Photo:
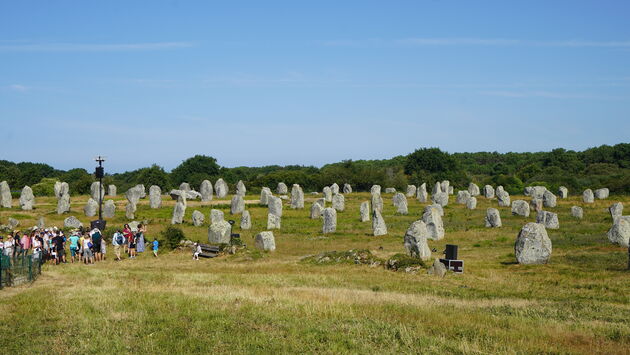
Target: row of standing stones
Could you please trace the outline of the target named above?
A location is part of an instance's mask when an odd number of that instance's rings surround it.
[[[532,198],[529,203],[523,200],[510,201],[510,196],[500,185],[496,189],[488,184],[481,189],[471,181],[467,190],[457,191],[456,203],[463,204],[469,209],[476,209],[477,196],[483,195],[487,199],[497,199],[499,207],[510,207],[513,215],[528,217],[532,208],[537,212],[536,223],[528,223],[522,229],[515,245],[517,260],[521,263],[537,263],[546,262],[551,254],[551,243],[546,235],[546,228],[559,229],[558,214],[542,209],[557,207],[557,196],[542,186],[525,187],[524,194]],[[404,244],[409,253],[423,259],[432,257],[426,240],[440,240],[444,238],[444,229],[442,217],[450,195],[454,194],[453,186],[446,180],[435,184],[431,192],[431,205],[426,206],[421,219],[412,223],[404,237]],[[188,183],[182,183],[178,189],[169,191],[171,198],[177,201],[173,211],[172,224],[182,224],[188,200],[211,201],[215,193],[218,199],[226,197],[230,190],[223,179],[218,179],[213,186],[209,180],[202,181],[199,192],[192,189]],[[310,219],[322,218],[322,234],[335,233],[337,225],[337,212],[345,211],[345,199],[338,184],[334,183],[322,190],[323,197],[313,203],[310,210]],[[363,201],[360,206],[360,221],[365,222],[372,220],[373,236],[387,235],[387,227],[382,215],[383,201],[379,184],[371,188],[371,201]],[[280,196],[274,196],[270,188],[263,186],[260,196],[260,204],[268,206],[267,229],[281,229],[282,200],[289,199],[287,184],[280,182],[275,189]],[[622,216],[623,205],[618,202],[608,208],[614,222],[607,236],[612,243],[627,247],[630,243],[630,216]],[[429,202],[429,195],[425,183],[419,186],[408,185],[404,195],[393,188],[386,188],[384,192],[394,194],[392,200],[397,214],[408,215],[407,197],[415,197],[420,202]],[[223,243],[231,232],[231,226],[223,218],[223,212],[212,209],[208,237],[210,243]],[[240,180],[236,186],[236,192],[231,201],[230,214],[241,214],[241,229],[251,229],[251,217],[245,206],[246,187]],[[124,212],[128,219],[134,219],[138,201],[147,195],[144,185],[135,185],[124,194],[128,201]],[[84,208],[85,216],[97,215],[98,204],[105,196],[105,190],[97,181],[91,185],[91,196]],[[54,193],[58,200],[57,213],[62,214],[70,211],[69,185],[64,182],[55,182]],[[293,184],[290,196],[290,207],[294,209],[304,209],[304,192],[298,184]],[[584,203],[593,203],[595,199],[606,199],[610,195],[607,188],[585,190],[582,195]],[[19,200],[21,209],[31,210],[36,202],[30,186],[24,186]],[[488,208],[485,217],[485,227],[502,227],[501,219],[498,208]],[[151,208],[160,208],[162,204],[162,192],[160,186],[149,187],[149,204]],[[0,207],[11,208],[12,200],[8,184],[4,180],[0,185]],[[112,218],[117,207],[112,199],[104,202],[103,217]],[[195,210],[192,215],[192,225],[201,226],[206,218],[200,211]],[[82,224],[75,216],[69,216],[64,222],[65,227],[78,227]],[[583,209],[572,205],[571,212],[574,218],[583,218]],[[568,188],[560,187],[557,194],[561,198],[568,198]],[[117,190],[115,185],[108,185],[107,195],[116,196]],[[344,194],[352,193],[352,185],[346,183],[341,190]],[[331,202],[333,207],[326,207],[326,202]],[[10,221],[9,227],[17,221]]]

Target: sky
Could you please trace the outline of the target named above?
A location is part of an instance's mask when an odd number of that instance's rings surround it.
[[[546,151],[559,147],[575,150],[630,141],[630,1],[271,1],[0,1],[0,160],[43,162],[60,169],[80,167],[92,170],[94,156],[105,155],[108,172],[121,172],[157,164],[169,170],[195,154],[213,155],[221,166],[320,165],[348,159],[386,159],[425,147],[437,147],[449,152],[500,151]]]

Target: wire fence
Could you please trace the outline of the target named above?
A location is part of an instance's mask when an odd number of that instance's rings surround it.
[[[15,255],[15,256],[0,254],[0,289],[9,286],[15,286],[35,281],[41,273],[41,267],[42,263],[41,254],[37,255]]]

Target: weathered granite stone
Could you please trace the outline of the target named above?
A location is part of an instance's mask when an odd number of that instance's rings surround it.
[[[536,219],[536,223],[544,224],[545,228],[552,229],[559,229],[559,222],[557,214],[552,212],[546,211],[539,211],[537,214]]]
[[[116,185],[110,184],[109,186],[108,184],[108,189],[107,193],[110,197],[114,197],[117,196],[117,189]]]
[[[149,194],[150,208],[155,209],[160,208],[162,204],[161,192],[161,188],[160,187],[156,185],[152,185],[149,189]]]
[[[373,235],[376,236],[386,235],[387,233],[387,227],[383,218],[380,211],[375,209],[372,213],[372,223]]]
[[[56,181],[53,186],[54,196],[59,199],[61,196],[61,183],[60,181]]]
[[[249,210],[244,210],[241,216],[240,226],[241,230],[247,230],[251,229],[251,216]]]
[[[385,193],[391,194],[396,193],[396,189],[391,187],[385,189]]]
[[[19,200],[20,205],[22,210],[32,210],[35,203],[35,199],[32,190],[29,186],[26,186],[22,189],[21,194]]]
[[[126,204],[125,211],[125,215],[127,219],[135,219],[136,205],[133,203],[129,202]]]
[[[493,228],[500,227],[502,226],[501,218],[498,209],[494,208],[488,208],[486,213],[485,220],[485,226]]]
[[[440,184],[441,192],[443,192],[449,194],[449,191],[451,187],[450,182],[449,180],[443,180]]]
[[[336,231],[337,221],[337,211],[333,208],[328,207],[330,208],[325,208],[323,212],[322,211],[323,220],[323,224],[322,231],[324,234],[337,232]]]
[[[330,186],[332,194],[334,195],[339,193],[339,187],[337,183],[334,183]]]
[[[437,258],[436,258],[432,266],[427,270],[427,274],[432,275],[438,276],[438,277],[442,278],[446,275],[447,271],[447,269],[445,265]]]
[[[81,222],[75,217],[74,216],[70,216],[64,219],[64,227],[67,228],[80,228],[83,226]]]
[[[448,205],[449,195],[446,193],[442,192],[438,192],[437,194],[432,195],[432,202],[440,205],[443,207]]]
[[[404,215],[408,215],[408,205],[407,200],[405,195],[399,192],[399,193],[394,194],[393,199],[393,204],[396,208],[396,213]]]
[[[535,223],[527,223],[521,230],[518,235],[515,244],[515,253],[518,264],[544,264],[548,262],[552,252],[552,244],[547,234],[546,228],[543,224]]]
[[[105,196],[105,186],[101,187],[98,181],[96,181],[91,184],[90,190],[92,199],[96,200],[94,201],[98,201]],[[99,190],[100,192],[100,198],[99,195]]]
[[[186,206],[185,204],[179,201],[175,204],[173,211],[172,217],[171,224],[179,224],[183,223],[183,219],[185,214]]]
[[[212,224],[217,223],[221,221],[224,221],[224,215],[223,211],[215,209],[211,209],[210,214],[210,223]]]
[[[11,208],[12,204],[12,198],[9,185],[6,181],[2,181],[1,183],[0,181],[0,207],[5,208]]]
[[[468,192],[469,192],[471,196],[476,196],[480,195],[480,191],[479,186],[472,182],[470,182],[468,188]]]
[[[277,186],[276,192],[279,194],[286,194],[288,193],[288,189],[287,185],[283,182],[279,182]]]
[[[214,222],[209,226],[208,233],[208,242],[211,244],[229,244],[231,240],[231,226],[225,219],[220,221]]]
[[[606,188],[595,189],[594,194],[595,198],[600,199],[605,199],[609,197],[609,190],[610,189]]]
[[[427,229],[429,233],[427,238],[434,240],[440,240],[444,238],[445,233],[442,219],[438,210],[434,208],[430,208],[428,211],[423,214],[422,220],[426,225]]]
[[[282,211],[283,207],[282,204],[282,200],[279,198],[274,196],[270,196],[269,199],[268,208],[268,212],[269,214],[273,214],[279,217],[283,216],[282,215]]]
[[[383,200],[380,194],[376,194],[376,193],[371,195],[371,202],[372,210],[382,212],[383,208]]]
[[[408,253],[413,257],[419,258],[423,260],[427,260],[431,258],[431,251],[428,245],[427,240],[429,236],[429,233],[425,223],[421,219],[412,223],[407,230],[403,238],[404,245]]]
[[[333,194],[332,204],[332,208],[340,212],[344,211],[345,209],[345,197],[341,194],[335,194],[334,196]]]
[[[617,202],[615,203],[609,207],[609,211],[613,220],[613,221],[618,217],[622,216],[623,210],[623,205],[621,202]]]
[[[224,198],[228,195],[229,189],[227,183],[221,178],[219,178],[215,183],[214,187],[217,198]]]
[[[264,251],[274,251],[276,248],[275,243],[275,239],[272,231],[265,231],[264,232],[258,233],[255,238],[255,244],[256,248],[257,248]]]
[[[320,218],[324,209],[319,203],[315,202],[314,202],[311,207],[310,212],[310,218],[312,219],[316,219]]]
[[[630,238],[630,216],[621,216],[616,218],[613,224],[611,229],[607,233],[608,238],[612,243],[620,246],[625,248],[629,248]]]
[[[471,195],[469,191],[461,190],[463,191],[458,191],[456,199],[456,203],[461,204],[466,204],[467,200],[471,197]]]
[[[245,204],[244,200],[243,195],[242,195],[237,194],[232,197],[231,202],[230,213],[233,214],[238,214],[242,213],[245,209]]]
[[[571,215],[576,218],[581,219],[583,218],[583,211],[582,207],[576,206],[572,206],[571,211]]]
[[[501,207],[508,207],[511,205],[510,196],[508,192],[504,190],[502,186],[498,186],[495,192],[498,201],[498,205]]]
[[[246,194],[246,189],[245,185],[242,180],[239,180],[236,186],[236,194],[238,195],[245,196]]]
[[[323,194],[325,201],[330,202],[332,201],[332,191],[329,186],[325,186],[323,189]]]
[[[192,222],[194,226],[199,226],[203,225],[205,218],[204,214],[201,212],[197,210],[194,210],[192,214]]]
[[[193,189],[190,186],[190,184],[186,182],[182,182],[179,187],[179,190],[189,192],[187,191],[191,191]]]
[[[594,203],[594,195],[592,190],[590,189],[585,189],[583,193],[583,202],[586,203]]]
[[[115,215],[116,206],[113,200],[109,200],[105,201],[103,209],[103,217],[106,218],[113,218]]]
[[[65,213],[70,212],[70,195],[66,193],[60,196],[57,203],[57,214],[61,214]]]
[[[365,201],[361,203],[360,208],[360,221],[362,222],[366,222],[370,220],[370,203],[367,201]]]
[[[89,198],[85,206],[84,207],[84,212],[85,216],[89,217],[93,217],[97,214],[98,204],[94,199],[90,198]]]
[[[270,196],[274,196],[273,195],[270,189],[271,188],[266,187],[261,188],[260,203],[262,205],[268,206]]]
[[[477,204],[477,200],[476,197],[472,196],[467,200],[466,204],[466,208],[470,210],[472,210],[476,209]]]
[[[453,195],[454,193],[454,188],[453,186],[449,186],[448,189],[448,193],[449,195]]]
[[[566,199],[568,196],[568,189],[566,187],[562,186],[560,186],[558,192],[558,196],[563,199]]]
[[[406,194],[407,197],[413,197],[415,196],[417,191],[417,187],[414,185],[407,185]]]
[[[428,201],[428,194],[426,188],[426,183],[423,183],[417,188],[416,193],[416,198],[419,202],[424,203]]]
[[[201,195],[201,201],[204,202],[212,201],[214,192],[212,183],[208,180],[203,180],[200,186],[200,188],[199,192]]]
[[[557,206],[557,199],[555,195],[551,192],[549,190],[545,190],[543,194],[543,203],[545,207],[552,208]]]
[[[490,199],[495,197],[495,192],[494,188],[490,185],[485,185],[483,188],[483,193],[484,197]]]
[[[14,218],[10,217],[8,219],[8,228],[12,230],[16,228],[20,224],[18,220]]]
[[[533,197],[532,198],[530,202],[530,210],[534,210],[534,211],[538,212],[543,210],[543,201],[544,200]]]
[[[45,220],[43,216],[39,218],[37,222],[36,227],[41,230],[45,228]]]
[[[143,192],[141,187],[139,186],[134,186],[126,191],[125,196],[127,200],[131,203],[135,205],[138,203],[142,196]]]
[[[353,191],[351,185],[348,183],[344,183],[343,189],[343,193],[346,194],[352,193]]]
[[[443,192],[442,189],[440,182],[436,182],[432,190],[431,195],[434,195],[438,193]]]
[[[546,187],[542,186],[529,186],[524,188],[524,193],[526,196],[530,196],[534,198],[538,198],[542,200],[544,192],[547,190]]]
[[[375,194],[381,194],[381,186],[379,185],[373,185],[371,188],[370,192],[372,195]]]
[[[274,214],[269,213],[268,215],[267,224],[267,229],[280,229],[281,227],[281,217]]]
[[[304,207],[304,194],[302,188],[297,184],[293,184],[291,192],[291,203],[290,205],[292,209],[303,209]],[[337,189],[338,191],[338,186]]]
[[[525,217],[528,217],[530,213],[530,207],[528,203],[526,201],[522,200],[516,200],[512,202],[512,206],[511,211],[513,215],[517,215]]]
[[[442,206],[438,204],[433,204],[425,206],[423,213],[423,214],[429,212],[432,208],[437,210],[440,216],[443,217],[444,215],[444,211]]]

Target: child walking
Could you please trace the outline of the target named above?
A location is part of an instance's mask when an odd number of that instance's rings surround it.
[[[157,239],[158,238],[154,238],[154,241],[152,243],[152,248],[154,257],[157,257],[158,255],[158,251],[159,243]]]

